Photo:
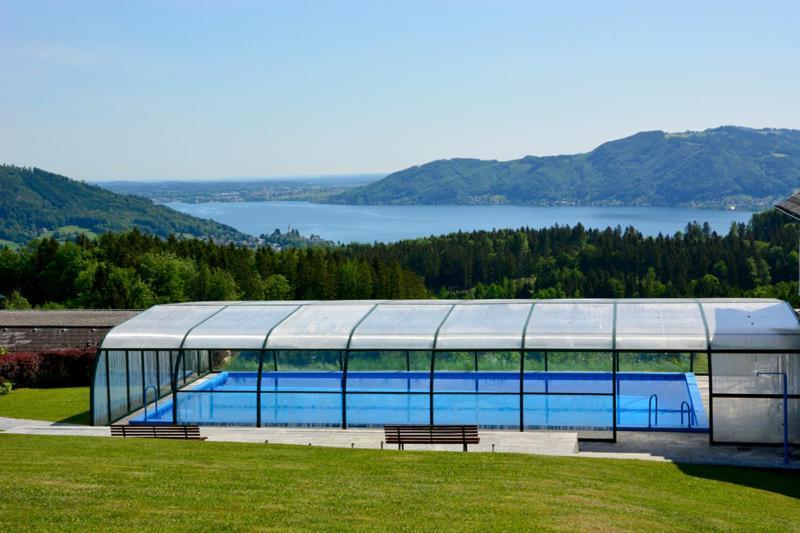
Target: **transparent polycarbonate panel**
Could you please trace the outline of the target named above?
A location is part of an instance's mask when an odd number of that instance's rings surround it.
[[[691,367],[691,353],[669,352],[665,353],[641,352],[623,352],[619,354],[619,370],[625,372],[689,372]]]
[[[140,349],[144,348],[159,349],[175,349],[179,348],[187,332],[193,327],[220,310],[224,306],[214,305],[165,305],[153,307],[117,326],[108,333],[103,341],[102,347],[116,349]]]
[[[260,349],[269,330],[297,309],[297,305],[238,305],[227,307],[193,329],[188,335],[184,344],[184,348],[237,349]]]
[[[143,382],[142,361],[141,352],[137,351],[128,351],[128,358],[129,380],[128,382],[131,405],[131,409],[140,408],[143,404]]]
[[[172,376],[174,359],[170,351],[162,350],[158,352],[158,361],[160,392],[162,396],[171,392],[172,382]]]
[[[670,303],[661,301],[655,302],[625,302],[621,301],[617,304],[616,347],[621,350],[644,350],[651,351],[674,350],[705,350],[707,346],[706,332],[699,304],[687,302]]]
[[[794,312],[785,302],[775,301],[734,301],[732,302],[706,302],[702,304],[709,327],[712,349],[755,350],[761,349],[780,350],[800,350],[800,326]]]
[[[436,330],[442,322],[451,306],[447,305],[380,304],[357,328],[352,337],[351,349],[402,349],[419,350],[432,348]]]
[[[102,351],[98,353],[98,357],[92,392],[93,394],[93,425],[104,425],[108,424],[108,394],[106,372],[106,353]]]
[[[430,399],[428,394],[383,394],[351,393],[348,389],[346,405],[348,426],[355,427],[378,427],[388,424],[429,424]]]
[[[326,349],[333,350],[346,348],[350,334],[358,323],[375,305],[369,304],[315,304],[304,306],[293,314],[273,330],[267,342],[267,347],[273,349]]]
[[[486,304],[457,304],[440,329],[436,349],[455,350],[493,350],[520,349],[522,344],[522,333],[532,304],[494,303]]]
[[[127,405],[128,387],[126,376],[126,372],[125,351],[108,351],[108,373],[110,396],[110,405],[111,419],[114,420],[124,416],[128,411]]]
[[[713,401],[713,437],[716,442],[739,442],[773,444],[783,444],[783,400],[766,398],[721,398],[715,397]],[[789,420],[789,443],[800,443],[800,424],[796,423],[800,416],[800,400],[790,398],[788,402]]]
[[[213,369],[216,371],[237,371],[258,372],[260,352],[257,348],[256,350],[217,350],[213,351]]]
[[[800,354],[768,354],[712,353],[712,383],[714,393],[741,394],[783,394],[783,378],[782,374],[786,373],[788,394],[800,394]]]
[[[566,302],[562,303],[540,302],[535,305],[528,326],[526,337],[526,349],[611,349],[613,329],[613,304],[592,302],[588,303]]]

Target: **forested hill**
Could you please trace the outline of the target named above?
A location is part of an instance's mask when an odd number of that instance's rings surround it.
[[[668,133],[660,131],[645,132],[601,145],[589,153],[542,157],[529,156],[518,160],[506,161],[467,159],[440,160],[396,172],[377,182],[342,193],[327,200],[336,203],[363,204],[440,204],[601,205],[721,207],[725,206],[754,207],[768,205],[800,188],[800,130],[774,129],[755,129],[727,126],[700,132]]]
[[[122,231],[136,227],[144,232],[162,236],[173,234],[200,237],[211,237],[224,241],[243,241],[248,238],[233,228],[213,221],[186,215],[165,207],[156,205],[147,199],[113,193],[99,187],[74,180],[36,168],[25,168],[0,164],[0,240],[23,243],[39,235],[66,235],[84,232]]]
[[[750,224],[733,224],[726,235],[715,234],[708,225],[693,224],[671,236],[646,237],[632,228],[602,230],[563,226],[547,228],[465,232],[388,244],[274,250],[268,247],[250,248],[190,239],[164,239],[136,231],[104,234],[93,240],[82,236],[62,244],[52,239],[38,239],[19,249],[0,248],[0,308],[53,307],[145,308],[156,303],[196,300],[277,299],[399,299],[432,297],[451,298],[778,297],[799,306],[797,277],[797,224],[775,210],[754,215]]]

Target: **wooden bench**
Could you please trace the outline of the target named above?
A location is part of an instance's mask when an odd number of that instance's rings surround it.
[[[111,436],[123,437],[140,438],[177,439],[188,440],[206,440],[206,437],[202,437],[198,426],[194,425],[111,425]]]
[[[398,449],[403,450],[405,444],[463,444],[463,451],[468,451],[468,444],[479,444],[478,425],[385,425],[385,438],[387,444],[398,444]]]

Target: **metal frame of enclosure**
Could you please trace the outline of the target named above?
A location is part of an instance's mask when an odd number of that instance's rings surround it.
[[[156,306],[110,330],[99,349],[91,388],[91,421],[98,426],[118,421],[162,398],[172,395],[173,422],[177,422],[181,396],[196,394],[256,394],[256,408],[252,418],[236,424],[257,426],[270,425],[261,418],[264,395],[301,393],[305,391],[273,391],[263,388],[264,377],[281,366],[281,360],[302,357],[339,368],[341,383],[337,391],[314,391],[341,396],[341,428],[349,427],[347,401],[361,394],[394,394],[348,390],[348,374],[375,352],[397,356],[401,369],[429,372],[427,388],[406,391],[409,396],[428,397],[430,423],[434,425],[434,401],[441,395],[461,393],[437,388],[437,365],[469,353],[477,372],[487,353],[519,372],[519,389],[515,392],[470,391],[474,394],[513,396],[518,403],[520,432],[526,430],[525,398],[563,394],[552,390],[531,390],[525,380],[526,372],[557,371],[559,358],[582,353],[593,369],[611,373],[608,391],[570,391],[571,396],[607,396],[612,406],[606,440],[617,441],[618,371],[637,368],[642,355],[668,355],[686,362],[686,370],[709,374],[709,422],[711,443],[774,445],[783,444],[783,405],[788,406],[790,442],[800,443],[800,322],[787,303],[770,299],[623,299],[617,300],[460,300],[297,302],[206,302]],[[215,356],[248,352],[257,358],[257,385],[253,391],[207,391],[185,388],[216,369]],[[788,386],[784,399],[783,378]]]

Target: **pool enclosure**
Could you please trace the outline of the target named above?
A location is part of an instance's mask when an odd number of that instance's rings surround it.
[[[790,442],[800,442],[800,326],[793,310],[783,301],[762,299],[662,300],[461,300],[297,302],[207,302],[155,306],[111,330],[99,348],[91,392],[91,423],[102,426],[125,418],[129,423],[266,426],[377,427],[392,423],[443,424],[468,423],[490,428],[571,430],[588,439],[614,440],[620,430],[677,431],[708,431],[712,443],[782,444],[786,410]],[[707,407],[700,391],[707,379]]]

